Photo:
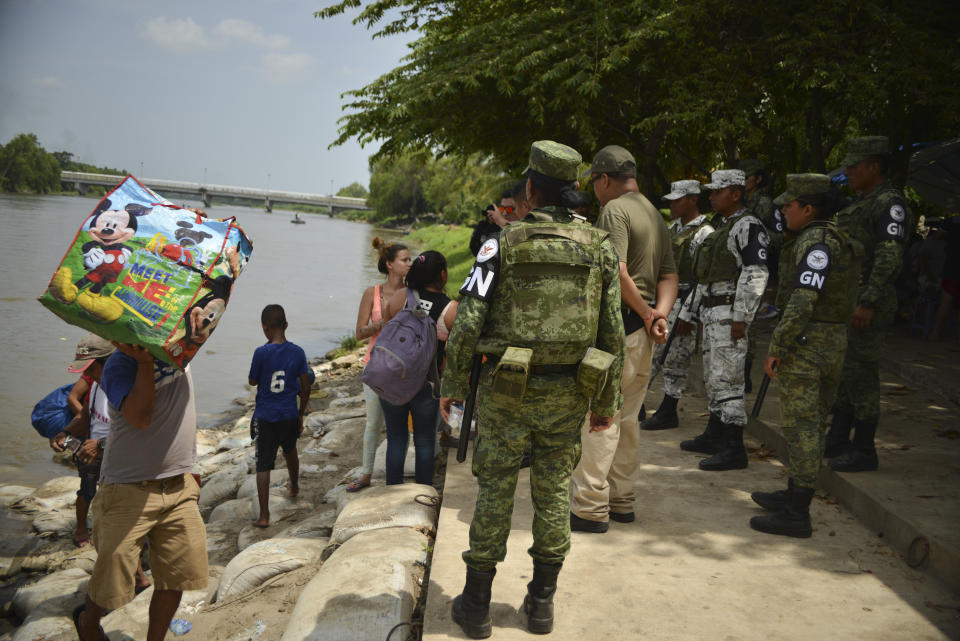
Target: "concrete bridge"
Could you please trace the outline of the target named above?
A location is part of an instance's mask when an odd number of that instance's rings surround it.
[[[210,207],[213,197],[237,198],[257,200],[263,200],[266,211],[271,212],[275,203],[301,204],[328,207],[330,215],[343,210],[370,210],[363,198],[340,197],[327,195],[252,188],[160,179],[137,178],[142,184],[163,195],[173,194],[199,197],[206,207]],[[84,193],[90,185],[104,186],[111,189],[123,180],[126,176],[64,171],[60,175],[62,183],[73,184],[77,192]]]

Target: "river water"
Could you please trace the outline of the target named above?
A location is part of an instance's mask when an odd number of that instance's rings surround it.
[[[292,212],[276,211],[271,214],[254,208],[218,206],[207,209],[209,216],[220,218],[235,216],[253,243],[253,256],[235,285],[227,312],[192,365],[200,427],[210,426],[216,414],[228,408],[234,398],[248,393],[245,385],[253,350],[265,341],[258,318],[265,304],[279,303],[286,309],[289,326],[287,338],[304,348],[309,358],[322,355],[337,344],[339,337],[353,332],[363,287],[381,281],[371,243],[374,234],[390,239],[397,236],[359,223],[306,214],[307,225],[291,225]],[[37,302],[76,233],[96,205],[96,199],[65,196],[24,196],[0,194],[0,226],[3,242],[0,252],[0,471],[0,484],[38,485],[55,476],[76,472],[53,461],[47,441],[36,433],[28,420],[33,405],[55,387],[75,381],[78,376],[65,371],[73,358],[75,345],[85,332],[64,322]]]

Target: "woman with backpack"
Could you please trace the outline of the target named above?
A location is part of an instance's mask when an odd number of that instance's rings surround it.
[[[408,436],[407,415],[412,415],[416,467],[415,478],[417,483],[432,485],[439,404],[439,398],[428,377],[414,397],[404,405],[395,405],[381,398],[387,433],[386,485],[402,483]],[[407,287],[413,291],[419,300],[418,306],[425,310],[436,326],[437,344],[435,356],[438,374],[443,369],[445,343],[456,316],[457,302],[450,299],[443,291],[447,280],[446,259],[440,252],[430,250],[423,253],[413,260],[405,279]],[[397,291],[388,302],[384,314],[385,322],[391,319],[408,304],[407,289]]]
[[[370,353],[385,322],[383,314],[386,304],[394,294],[405,289],[403,280],[410,268],[411,258],[407,247],[401,244],[388,244],[379,237],[375,237],[371,243],[378,252],[378,271],[388,277],[384,283],[368,287],[363,293],[358,314],[356,328],[356,336],[358,340],[370,339],[363,362],[365,366],[370,360]],[[374,458],[379,442],[380,432],[384,425],[384,419],[378,395],[365,384],[363,388],[366,410],[366,423],[363,440],[362,474],[349,484],[346,491],[355,492],[370,486],[374,464]]]

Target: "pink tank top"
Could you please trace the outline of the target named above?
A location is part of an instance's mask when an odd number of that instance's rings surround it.
[[[379,322],[382,318],[381,284],[374,287],[374,300],[370,319],[370,323],[374,323]],[[367,350],[362,363],[365,365],[370,361],[370,351],[373,347],[379,334],[379,330],[376,334],[372,335],[368,344]]]

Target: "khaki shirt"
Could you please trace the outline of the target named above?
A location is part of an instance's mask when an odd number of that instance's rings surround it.
[[[595,226],[607,231],[620,261],[626,264],[627,269],[643,298],[649,302],[655,299],[657,281],[664,275],[677,273],[669,232],[662,216],[646,197],[639,193],[631,192],[612,200],[605,205]]]

